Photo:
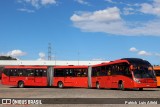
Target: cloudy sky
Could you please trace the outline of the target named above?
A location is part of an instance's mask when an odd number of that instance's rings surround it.
[[[149,61],[153,64],[160,64],[160,0],[0,0],[0,35],[1,39],[0,46],[0,55],[8,55],[24,60],[47,60],[48,48],[48,43],[51,43],[52,49],[52,59],[61,60],[113,60],[126,57],[136,57],[145,59]]]

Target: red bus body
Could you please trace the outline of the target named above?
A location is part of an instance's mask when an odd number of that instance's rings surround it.
[[[153,88],[157,87],[157,83],[154,74],[152,78],[136,78],[134,74],[134,71],[131,70],[130,67],[132,64],[142,65],[141,63],[143,63],[143,60],[139,59],[132,58],[134,59],[128,58],[130,59],[122,59],[114,61],[108,63],[104,63],[92,66],[92,75],[91,79],[92,83],[92,87],[103,88],[120,88],[123,84],[123,88],[137,88],[141,89],[146,88]],[[111,73],[113,73],[113,74],[107,74],[112,67],[112,71]],[[144,64],[150,64],[146,61],[144,61]],[[99,73],[103,75],[98,75],[95,73]],[[121,69],[121,71],[116,70],[118,69]],[[114,74],[113,72],[117,72]],[[114,69],[116,71],[113,71]],[[125,73],[126,72],[128,73]],[[146,74],[147,76],[147,73]]]
[[[20,81],[22,81],[24,84],[24,86],[47,86],[47,77],[46,75],[42,76],[44,75],[36,75],[31,73],[39,72],[40,72],[40,70],[44,72],[47,72],[46,69],[47,71],[47,67],[45,66],[5,66],[4,69],[4,71],[8,70],[10,76],[9,76],[5,73],[3,71],[2,75],[2,79],[1,83],[4,85],[6,85],[17,86]],[[25,73],[27,74],[25,75],[21,75],[21,73]],[[11,73],[12,71],[13,75]],[[28,72],[30,72],[30,73],[26,73]],[[30,75],[31,74],[33,75]]]
[[[88,66],[55,66],[54,69],[53,85],[54,86],[56,86],[57,87],[59,82],[62,82],[65,88],[66,87],[88,87],[88,79],[87,75],[88,71]],[[64,73],[56,76],[57,71],[58,72],[62,72]],[[72,72],[72,73],[67,75],[67,72]],[[83,74],[84,73],[86,74]]]

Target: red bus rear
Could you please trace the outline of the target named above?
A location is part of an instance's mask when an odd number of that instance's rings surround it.
[[[2,74],[2,78],[1,82],[4,86],[5,85],[17,86],[21,88],[25,86],[47,86],[47,67],[45,66],[5,66],[3,71]]]
[[[66,87],[88,87],[88,66],[55,66],[54,69],[53,85],[54,86],[61,88]]]
[[[124,90],[127,88],[138,88],[139,90],[143,90],[143,88],[152,88],[157,87],[157,83],[155,75],[153,68],[149,62],[141,59],[135,58],[126,58],[118,60],[109,62],[110,63],[105,63],[92,66],[92,75],[91,79],[92,83],[92,87],[101,88],[117,88],[123,90]]]

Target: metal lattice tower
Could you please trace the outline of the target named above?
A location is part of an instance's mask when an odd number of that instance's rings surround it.
[[[51,48],[52,50],[51,46],[51,43],[49,43],[48,46],[48,60],[52,60],[52,55]]]

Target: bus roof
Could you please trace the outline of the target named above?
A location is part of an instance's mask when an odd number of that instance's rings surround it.
[[[76,66],[70,65],[68,66],[54,66],[55,69],[61,68],[65,69],[63,68],[88,68],[88,66],[83,65],[85,66]]]
[[[148,61],[138,58],[123,58],[120,60],[126,60],[131,64],[140,64],[151,65]]]
[[[124,58],[120,59],[113,61],[108,62],[95,65],[93,65],[93,67],[96,66],[104,66],[102,65],[106,66],[104,65],[110,65],[114,64],[123,63],[125,62],[129,64],[134,64],[132,65],[136,64],[140,64],[151,65],[148,61],[138,58]]]
[[[6,66],[3,68],[7,69],[5,68],[12,69],[26,69],[30,68],[35,69],[47,69],[47,66],[25,66],[19,65],[21,66]]]

